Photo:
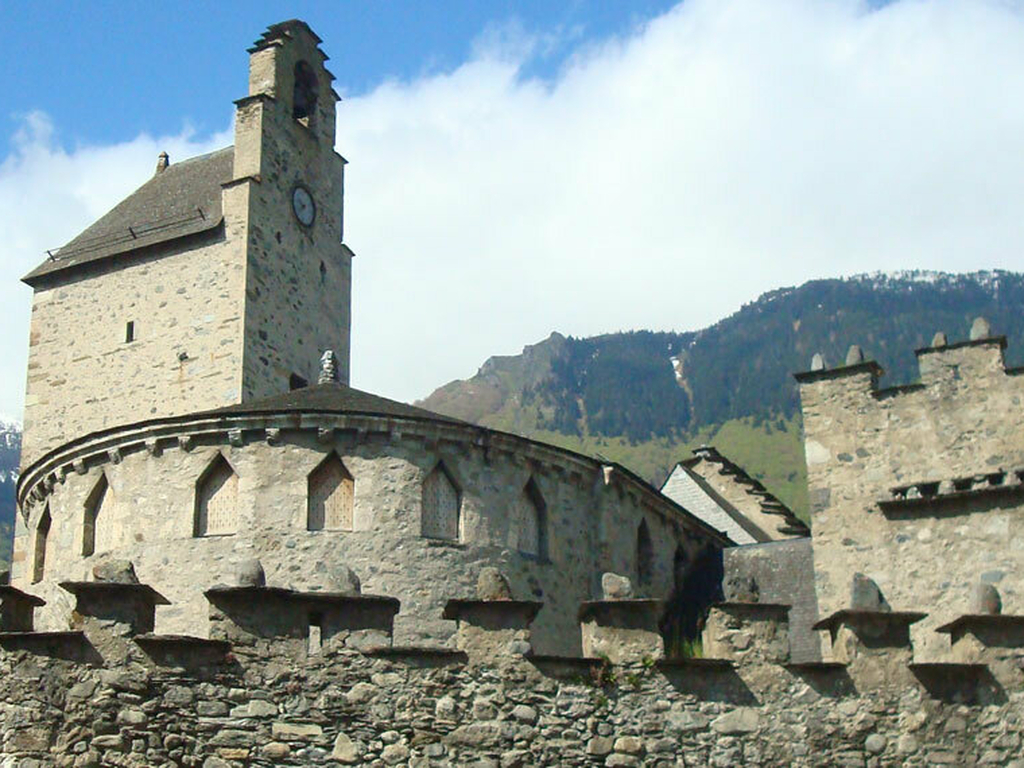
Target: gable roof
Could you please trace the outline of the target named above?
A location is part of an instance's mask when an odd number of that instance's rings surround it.
[[[686,462],[679,462],[660,489],[661,493],[687,509],[713,527],[723,532],[736,544],[742,545],[770,541],[769,536],[711,488],[698,474],[689,469]]]
[[[221,186],[233,178],[233,146],[170,165],[164,170],[156,174],[120,203],[23,278],[24,282],[33,285],[45,276],[131,252],[146,247],[207,231],[219,226],[223,218]]]
[[[733,476],[736,482],[757,505],[761,513],[781,518],[778,525],[778,532],[787,536],[810,536],[810,531],[807,525],[796,516],[790,508],[765,488],[762,483],[750,475],[740,466],[728,459],[712,446],[703,445],[693,451],[693,456],[678,463],[677,467],[685,471],[693,478],[700,478],[700,485],[728,510],[730,515],[740,518],[758,530],[763,530],[752,522],[746,514],[728,502],[707,483],[695,469],[701,462],[709,462],[717,466],[721,474]]]
[[[397,401],[375,395],[335,382],[328,382],[298,389],[254,401],[228,406],[207,413],[219,415],[257,413],[294,412],[349,413],[367,415],[376,415],[444,422],[467,426],[466,422]]]

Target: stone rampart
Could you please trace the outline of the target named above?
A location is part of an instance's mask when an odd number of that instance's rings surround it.
[[[919,660],[947,659],[949,647],[933,629],[967,611],[973,588],[980,580],[997,585],[1009,612],[1024,611],[1024,517],[1020,512],[1024,497],[1020,471],[1024,468],[1024,441],[1019,414],[1024,392],[1024,375],[1005,368],[1003,361],[1004,338],[991,336],[984,321],[978,322],[970,340],[949,345],[940,333],[931,347],[917,350],[921,382],[883,390],[876,386],[882,371],[876,363],[864,360],[855,347],[846,366],[814,370],[798,375],[802,403],[818,602],[824,614],[847,606],[852,575],[859,572],[875,580],[893,609],[926,610],[931,616],[915,628]]]
[[[21,478],[12,575],[14,585],[41,594],[49,603],[38,611],[39,627],[60,630],[71,599],[59,582],[84,580],[96,564],[112,557],[133,561],[140,577],[167,597],[171,604],[157,611],[156,628],[162,632],[208,635],[205,590],[227,581],[240,561],[261,559],[270,585],[303,590],[334,591],[341,563],[359,572],[366,590],[400,597],[405,608],[397,626],[401,642],[444,644],[455,626],[440,616],[446,600],[470,595],[480,565],[500,566],[517,593],[546,602],[536,625],[538,647],[548,652],[578,652],[577,607],[598,592],[602,572],[637,574],[640,554],[649,558],[638,590],[645,596],[668,599],[680,589],[706,549],[723,546],[721,536],[626,472],[582,456],[513,436],[458,423],[350,414],[194,415],[125,427],[72,442],[29,469]],[[308,530],[309,479],[326,458],[334,456],[353,481],[349,529]],[[424,535],[422,518],[425,479],[440,466],[457,486],[460,520],[450,540]],[[202,484],[213,466],[227,467],[238,486],[223,513],[235,516],[228,532],[201,536],[195,525]],[[531,482],[543,507],[543,552],[529,552],[516,536],[514,510]],[[644,525],[650,549],[638,552],[638,530]],[[98,492],[104,493],[102,509],[96,514]]]
[[[202,766],[206,768],[283,765],[559,765],[602,766],[739,765],[1020,765],[1024,688],[981,663],[908,665],[908,617],[890,614],[832,616],[826,627],[842,636],[846,663],[787,664],[785,606],[725,603],[713,609],[708,629],[719,658],[668,660],[659,658],[657,643],[637,643],[643,624],[630,600],[593,602],[584,613],[619,659],[533,655],[528,625],[538,605],[515,600],[463,601],[449,608],[459,621],[458,649],[446,650],[394,646],[388,641],[387,598],[339,598],[334,607],[349,620],[331,630],[304,621],[293,627],[276,612],[261,623],[254,612],[215,608],[232,641],[143,634],[117,614],[114,602],[103,604],[99,590],[75,633],[0,632],[0,727],[5,764],[24,766]],[[1022,621],[1002,624],[999,659],[1021,662]],[[278,592],[274,599],[302,606],[309,594]],[[985,633],[974,629],[972,643],[984,642]],[[379,644],[367,644],[366,625]],[[619,632],[625,654],[613,648]]]

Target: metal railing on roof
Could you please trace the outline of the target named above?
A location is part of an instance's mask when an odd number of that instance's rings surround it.
[[[94,236],[76,238],[70,245],[45,251],[50,261],[57,261],[123,244],[134,243],[174,229],[181,228],[198,220],[207,220],[207,214],[198,206],[193,213],[185,216],[167,217]]]

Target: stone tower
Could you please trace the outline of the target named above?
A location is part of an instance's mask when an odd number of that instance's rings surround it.
[[[349,382],[351,251],[342,242],[344,159],[334,151],[336,100],[318,38],[304,22],[292,20],[271,26],[250,50],[248,95],[237,101],[235,146],[178,163],[161,156],[153,178],[24,278],[34,290],[21,464],[25,469],[52,448],[83,435],[125,424],[248,402],[315,382],[322,350],[337,352],[339,380]]]

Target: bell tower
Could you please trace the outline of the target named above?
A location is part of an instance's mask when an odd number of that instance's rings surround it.
[[[272,25],[250,50],[248,95],[236,102],[235,146],[179,162],[162,154],[150,179],[69,243],[53,252],[23,280],[34,289],[27,375],[22,460],[24,468],[58,445],[104,428],[246,403],[315,381],[322,351],[335,350],[339,381],[349,382],[351,252],[342,242],[344,159],[334,151],[336,94],[316,35],[301,20]]]
[[[349,383],[350,318],[352,252],[343,243],[343,179],[345,160],[334,150],[336,94],[332,87],[333,76],[325,67],[326,56],[319,47],[320,39],[303,21],[293,20],[271,26],[250,50],[249,95],[237,101],[233,180],[224,186],[225,208],[245,212],[245,278],[244,323],[240,400],[244,402],[315,382],[322,350],[333,349],[337,353],[339,381]],[[235,198],[229,207],[227,197]]]

